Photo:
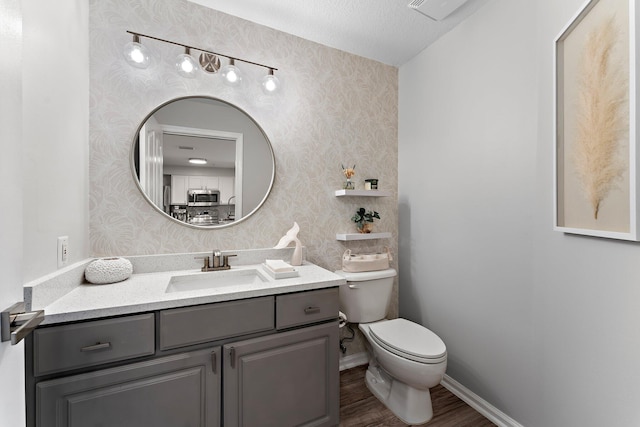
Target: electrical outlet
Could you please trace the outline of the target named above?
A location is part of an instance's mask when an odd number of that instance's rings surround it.
[[[68,236],[60,236],[57,240],[57,264],[58,268],[62,267],[66,265],[68,261]]]

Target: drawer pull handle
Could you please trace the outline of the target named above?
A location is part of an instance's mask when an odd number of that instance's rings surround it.
[[[235,364],[236,352],[234,347],[230,347],[229,350],[230,362],[230,366],[231,368],[235,368]]]
[[[304,309],[305,314],[312,314],[320,312],[320,307],[314,306],[309,306]]]
[[[87,346],[80,349],[81,352],[90,352],[104,349],[108,349],[112,346],[110,342],[105,342],[107,343],[97,343],[94,345]]]

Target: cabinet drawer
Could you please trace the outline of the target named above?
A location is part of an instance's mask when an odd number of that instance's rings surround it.
[[[164,350],[259,332],[271,330],[274,328],[274,300],[272,296],[198,306],[166,310],[160,311],[160,349]]]
[[[149,314],[132,316],[38,329],[34,330],[34,375],[38,376],[51,373],[154,354],[155,349],[154,330],[154,314]]]
[[[338,288],[331,288],[276,296],[276,328],[281,329],[326,320],[335,319],[338,317],[339,305],[339,297]]]

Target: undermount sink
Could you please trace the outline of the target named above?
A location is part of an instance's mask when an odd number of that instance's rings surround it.
[[[200,290],[243,285],[259,285],[269,280],[257,269],[247,269],[245,270],[227,270],[172,276],[164,293]]]

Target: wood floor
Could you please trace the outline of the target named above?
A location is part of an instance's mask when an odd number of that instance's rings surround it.
[[[365,385],[364,378],[367,366],[365,365],[342,371],[340,377],[340,427],[363,427],[367,426],[402,427],[406,425],[397,418],[376,398],[370,392]],[[439,385],[430,390],[434,414],[431,421],[424,425],[428,427],[486,427],[495,425],[442,386]]]

